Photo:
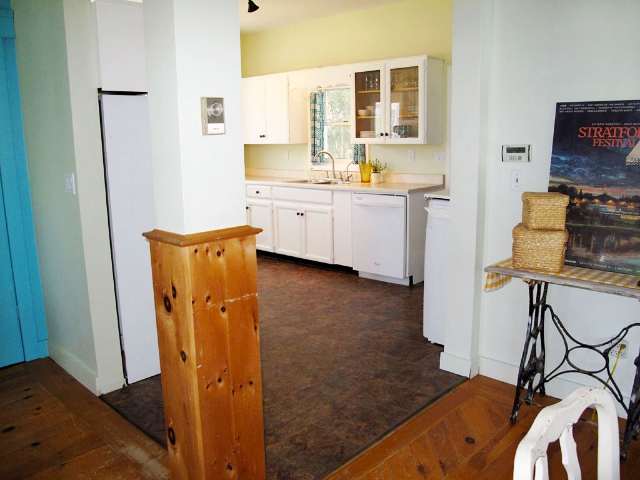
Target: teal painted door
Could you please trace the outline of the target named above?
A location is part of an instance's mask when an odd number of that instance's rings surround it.
[[[10,251],[1,178],[0,179],[0,367],[24,361],[24,353],[18,313]]]
[[[0,366],[47,356],[47,333],[33,222],[18,80],[13,15],[6,2],[0,0]]]

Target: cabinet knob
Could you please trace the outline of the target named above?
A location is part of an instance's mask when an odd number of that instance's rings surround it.
[[[300,213],[301,216],[304,216],[304,213]]]
[[[300,212],[297,212],[296,215],[299,216],[300,214]]]
[[[383,135],[387,136],[390,134],[386,133]]]
[[[246,210],[250,209],[249,208],[249,206],[246,206]]]
[[[258,190],[257,189],[255,193],[257,194],[260,194],[260,191]]]
[[[380,135],[381,137],[385,135],[381,132],[379,135]]]

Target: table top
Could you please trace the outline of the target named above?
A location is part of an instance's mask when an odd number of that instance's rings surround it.
[[[496,277],[512,277],[545,282],[595,291],[640,299],[640,276],[612,272],[565,265],[562,271],[558,273],[552,273],[540,271],[514,269],[510,258],[484,268],[487,274],[496,276],[495,283],[501,286],[507,282],[501,282]]]

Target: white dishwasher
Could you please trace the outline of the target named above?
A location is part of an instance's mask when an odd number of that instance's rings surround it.
[[[353,263],[353,269],[358,271],[361,277],[370,274],[401,279],[405,278],[406,252],[406,196],[378,194],[354,193],[352,201]]]

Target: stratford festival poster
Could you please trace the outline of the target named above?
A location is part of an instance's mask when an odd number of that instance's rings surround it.
[[[567,226],[569,233],[565,264],[629,274],[640,275],[640,146],[640,100],[627,101],[574,102],[557,104],[550,171],[549,191],[560,192],[569,195],[570,201],[567,210]]]

